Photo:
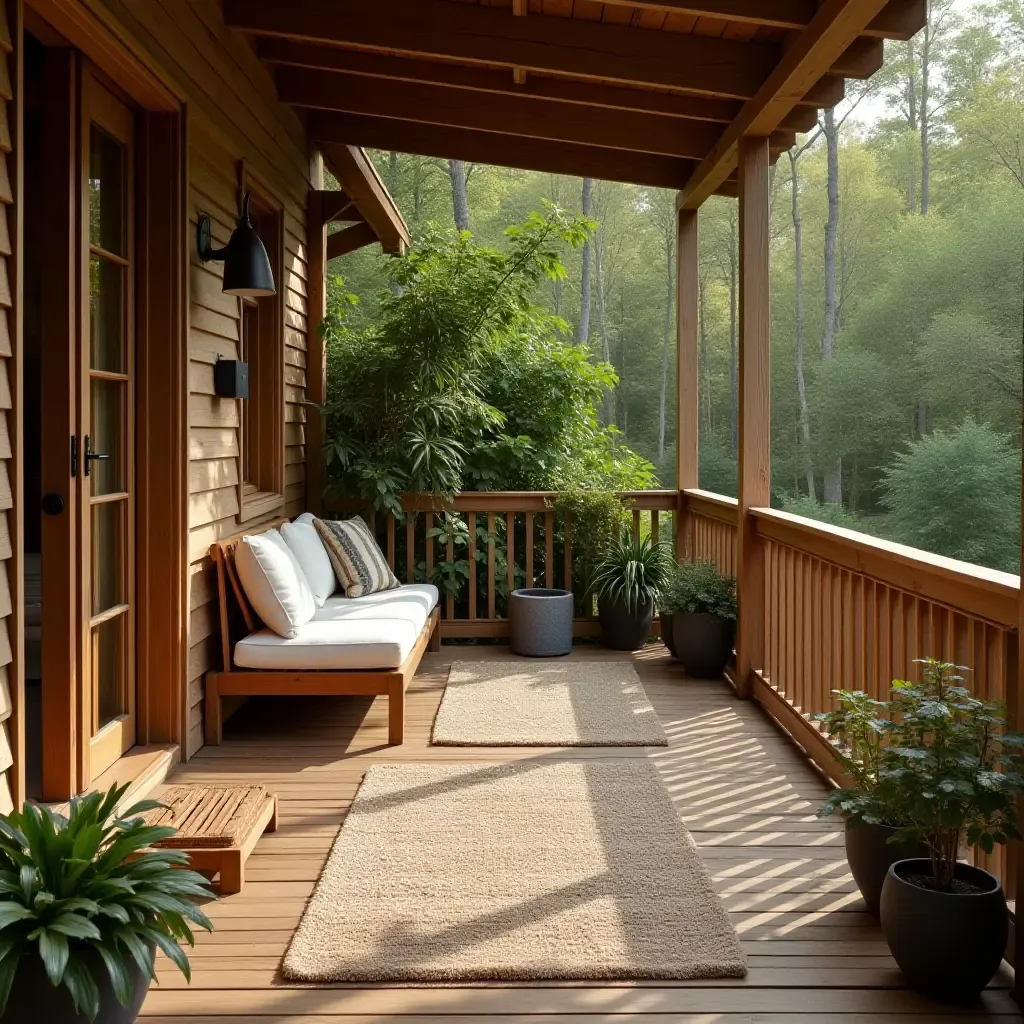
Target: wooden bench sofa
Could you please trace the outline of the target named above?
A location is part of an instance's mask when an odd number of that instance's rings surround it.
[[[245,533],[211,545],[211,556],[216,566],[221,637],[222,671],[207,673],[205,697],[205,741],[215,745],[222,741],[224,698],[275,695],[331,696],[346,695],[387,695],[389,704],[389,745],[401,745],[404,739],[405,691],[426,650],[440,651],[439,607],[434,607],[402,664],[395,668],[282,670],[239,668],[235,667],[234,650],[236,641],[257,632],[262,626],[243,590],[234,562],[234,552],[244,537],[280,527],[288,519],[276,519]]]

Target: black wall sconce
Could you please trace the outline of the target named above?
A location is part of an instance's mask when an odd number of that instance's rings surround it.
[[[212,248],[212,225],[209,215],[201,215],[197,227],[197,250],[201,261],[224,261],[223,293],[246,297],[258,297],[276,294],[276,287],[267,252],[250,219],[250,193],[246,192],[243,198],[242,212],[237,225],[227,245],[219,249]]]

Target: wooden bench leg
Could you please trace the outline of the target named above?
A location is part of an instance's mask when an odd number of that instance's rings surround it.
[[[428,650],[433,653],[437,653],[441,651],[441,630],[440,621],[436,620],[429,641]]]
[[[389,683],[388,702],[389,730],[389,745],[401,745],[404,741],[405,711],[405,685],[404,678],[400,675]]]
[[[216,674],[212,673],[207,675],[206,680],[204,708],[205,728],[205,743],[212,745],[221,745],[223,727],[221,698]]]
[[[219,889],[222,894],[235,894],[241,892],[244,885],[244,855],[241,848],[230,848],[223,851],[219,876]]]

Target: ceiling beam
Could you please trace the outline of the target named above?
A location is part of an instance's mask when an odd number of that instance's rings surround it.
[[[696,96],[563,78],[528,76],[524,83],[516,85],[506,70],[460,65],[353,50],[326,45],[306,44],[278,38],[260,38],[257,51],[261,59],[271,64],[343,72],[370,78],[441,86],[503,96],[525,97],[620,111],[633,111],[722,124],[730,123],[740,112],[743,102],[736,100]],[[782,130],[805,132],[813,130],[817,122],[817,111],[810,107],[797,107],[779,124]]]
[[[525,141],[517,137],[490,132],[423,124],[411,121],[316,111],[309,114],[308,127],[311,138],[319,144],[326,156],[330,147],[342,143],[445,159],[456,159],[543,172],[618,181],[661,188],[678,189],[686,182],[697,165],[697,161],[607,148],[541,140]]]
[[[430,85],[371,79],[365,76],[287,67],[277,70],[279,99],[295,106],[487,131],[529,139],[542,139],[699,160],[708,154],[720,136],[722,126],[711,122],[687,120],[652,114],[591,108],[582,105],[539,100],[526,96],[502,96]],[[777,149],[789,148],[795,140],[795,134],[778,132],[772,142]]]
[[[326,242],[326,257],[328,261],[374,243],[378,241],[377,235],[369,224],[361,222],[328,235]]]
[[[356,205],[362,217],[373,230],[385,252],[396,254],[403,253],[410,243],[409,231],[401,215],[368,156],[358,146],[335,141],[319,146],[325,161],[338,179],[343,189]]]
[[[436,0],[389,0],[372,4],[359,0],[256,0],[224,0],[225,20],[230,27],[255,34],[465,61],[620,82],[671,87],[701,95],[748,99],[756,95],[783,53],[780,44],[702,37],[558,17],[512,17],[501,8]]]
[[[812,22],[793,42],[776,68],[754,98],[745,105],[741,114],[726,130],[710,155],[702,162],[681,192],[678,203],[682,208],[696,209],[710,196],[737,165],[737,151],[740,138],[745,135],[764,136],[774,131],[784,116],[794,105],[796,98],[805,94],[810,84],[819,80],[885,5],[885,0],[824,0]]]
[[[604,0],[605,4],[652,10],[800,31],[809,25],[818,8],[817,0]],[[926,18],[926,0],[890,0],[865,29],[864,34],[880,38],[909,39],[924,27]]]

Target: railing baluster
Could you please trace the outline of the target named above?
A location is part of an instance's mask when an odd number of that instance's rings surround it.
[[[634,509],[632,515],[632,529],[634,542],[639,542],[641,533],[641,515],[639,509]]]
[[[468,618],[474,621],[477,617],[477,569],[476,552],[477,548],[476,527],[476,513],[471,511],[467,514],[468,536],[468,550],[467,555],[469,567],[468,612]]]
[[[415,580],[415,567],[416,563],[415,552],[415,526],[417,518],[417,512],[407,512],[406,517],[405,531],[406,535],[406,557],[407,583],[412,584]]]
[[[454,594],[449,593],[447,597],[446,606],[447,619],[452,620],[455,616],[455,599]],[[453,564],[455,559],[454,544],[454,540],[450,537],[447,543],[447,560],[449,564]]]
[[[396,566],[396,537],[395,516],[391,511],[386,514],[387,560],[390,568],[394,573]]]
[[[564,532],[563,573],[565,590],[574,591],[573,580],[572,528],[571,515],[567,512],[564,518],[563,528]],[[589,617],[590,608],[585,608],[584,612]]]
[[[488,620],[496,619],[496,603],[495,586],[496,582],[495,571],[495,516],[494,512],[489,512],[487,519],[488,539],[487,564]]]
[[[554,588],[555,583],[554,566],[554,511],[546,511],[544,518],[545,546],[545,588],[550,589]]]
[[[433,522],[434,518],[433,513],[427,512],[425,515],[425,557],[427,582],[433,582],[434,556],[434,550],[436,542],[436,538],[430,537],[429,533],[433,528]]]
[[[534,514],[527,511],[525,519],[525,561],[526,575],[525,588],[532,588],[534,585]]]
[[[651,527],[651,535],[652,543],[656,544],[659,543],[660,538],[659,521],[659,511],[656,509],[651,511],[650,515]]]
[[[514,512],[507,512],[506,517],[506,551],[507,573],[507,589],[510,596],[515,589],[515,516]]]

